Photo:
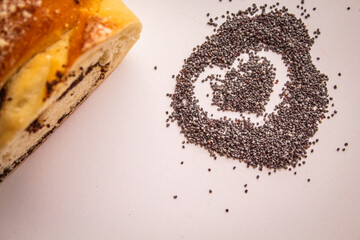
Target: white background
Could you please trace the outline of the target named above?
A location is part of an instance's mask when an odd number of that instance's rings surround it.
[[[210,12],[212,16],[224,14],[227,9],[233,12],[249,7],[254,1],[242,0],[224,1],[210,0],[184,0],[180,1],[158,0],[126,0],[127,5],[141,18],[143,29],[141,38],[119,67],[89,99],[34,153],[12,174],[0,186],[0,239],[60,239],[208,239],[360,239],[360,123],[360,79],[359,75],[360,53],[360,1],[306,0],[305,6],[311,15],[305,22],[311,33],[319,27],[322,33],[311,51],[315,63],[320,70],[329,76],[329,91],[335,100],[335,108],[339,113],[333,119],[324,121],[315,137],[321,139],[306,161],[306,165],[298,169],[295,177],[292,172],[284,171],[268,176],[267,172],[248,169],[242,164],[227,158],[210,159],[206,150],[191,145],[181,148],[182,137],[176,124],[165,128],[165,111],[169,110],[170,100],[164,95],[174,90],[174,80],[170,77],[180,70],[184,59],[189,56],[193,47],[204,42],[206,35],[212,34],[212,28],[207,26],[206,13]],[[301,11],[295,8],[301,1],[280,1],[299,17]],[[350,143],[345,152],[336,152],[336,147],[342,147],[345,142]],[[248,184],[248,194],[244,193],[244,183]],[[331,88],[336,83],[338,90]],[[262,5],[266,1],[256,1]],[[156,64],[159,70],[153,69]]]

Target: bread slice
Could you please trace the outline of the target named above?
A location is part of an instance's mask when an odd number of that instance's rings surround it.
[[[0,76],[0,182],[47,138],[91,93],[116,67],[122,60],[139,37],[141,30],[141,24],[135,15],[119,0],[66,0],[62,1],[42,0],[36,0],[22,8],[15,3],[17,14],[23,14],[23,11],[28,11],[33,14],[27,18],[30,23],[39,22],[41,17],[47,25],[44,31],[48,34],[42,34],[43,24],[36,24],[29,28],[25,28],[25,33],[18,38],[11,36],[0,37],[0,46],[4,51],[0,52],[0,63],[3,67]],[[6,9],[10,25],[16,24],[24,27],[24,20],[18,22],[9,11],[14,9],[10,2]],[[19,46],[18,41],[25,41],[27,36],[38,41],[32,41],[23,48],[23,54],[17,54]],[[6,54],[12,62],[12,66],[7,68],[5,59]],[[67,18],[62,17],[62,11]],[[36,9],[31,12],[27,9]],[[0,9],[0,14],[5,9]],[[33,49],[38,50],[34,53]]]

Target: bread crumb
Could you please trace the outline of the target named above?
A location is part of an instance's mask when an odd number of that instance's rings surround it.
[[[16,11],[17,7],[14,5],[10,5],[9,9],[10,13],[14,13]]]
[[[22,12],[24,18],[28,19],[29,18],[33,15],[32,14],[25,10]]]
[[[25,2],[23,1],[19,1],[17,4],[18,7],[20,8],[24,8],[25,6]]]
[[[96,44],[97,42],[101,42],[102,41],[112,34],[113,30],[109,28],[104,25],[99,19],[95,18],[92,18],[87,24],[85,30],[85,34],[88,36],[82,48],[83,52],[84,51],[90,48]]]
[[[35,2],[35,6],[38,7],[40,7],[42,5],[42,1],[40,0],[39,0]]]
[[[3,39],[1,37],[0,40],[0,48],[3,48],[9,45],[9,43]]]

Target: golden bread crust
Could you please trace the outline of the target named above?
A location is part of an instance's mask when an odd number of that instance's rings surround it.
[[[80,5],[76,4],[74,0],[64,0],[60,1],[44,0],[3,0],[0,7],[0,37],[2,44],[0,44],[0,86],[2,86],[15,71],[35,54],[42,51],[47,47],[61,38],[62,35],[77,24],[79,16]]]
[[[7,80],[26,62],[37,53],[42,51],[60,39],[69,30],[74,29],[69,50],[69,59],[67,65],[69,67],[87,50],[119,31],[127,25],[139,21],[135,15],[123,4],[121,0],[63,0],[59,1],[49,0],[2,0],[0,3],[0,88],[4,85]],[[93,32],[97,28],[97,32]]]

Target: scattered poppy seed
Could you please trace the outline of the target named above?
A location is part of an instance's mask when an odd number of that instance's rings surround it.
[[[348,146],[348,143],[345,143],[344,146]]]
[[[338,76],[341,76],[341,73],[339,71]]]
[[[154,66],[154,70],[157,70],[157,66]]]
[[[347,10],[350,10],[350,7],[347,7]]]
[[[295,171],[294,174],[295,175],[298,173]]]
[[[255,15],[260,10],[255,4],[248,9],[228,16],[225,22],[217,29],[215,34],[207,37],[205,42],[196,48],[184,62],[182,69],[178,75],[171,105],[174,110],[169,117],[172,122],[176,121],[182,132],[190,143],[201,146],[208,150],[211,156],[215,158],[217,154],[239,160],[254,168],[286,169],[290,166],[295,167],[302,158],[306,158],[305,150],[309,139],[314,136],[321,121],[325,116],[328,100],[327,84],[328,77],[320,72],[311,62],[310,50],[314,43],[314,39],[309,36],[308,31],[302,20],[289,13],[286,7]],[[234,119],[225,118],[215,119],[209,118],[207,113],[199,105],[194,92],[194,83],[205,69],[215,67],[229,70],[225,76],[210,75],[203,81],[209,81],[213,91],[212,98],[212,105],[218,106],[218,111],[249,112],[264,117],[264,124],[259,126],[244,118]],[[290,80],[280,95],[283,100],[277,107],[278,112],[265,115],[265,108],[273,87],[275,75],[275,69],[269,60],[264,57],[260,57],[255,54],[263,50],[270,50],[281,55],[288,69]],[[240,54],[248,54],[250,59],[246,62],[241,62],[232,69],[232,64]],[[293,121],[291,116],[298,116],[300,121]],[[249,79],[259,80],[246,82],[244,75]],[[291,48],[287,41],[291,38]],[[292,133],[294,128],[297,129],[296,134]],[[240,25],[243,31],[237,31]]]
[[[177,199],[177,195],[174,195],[173,198],[176,199]]]
[[[233,166],[233,170],[237,169],[236,168],[236,166]]]
[[[310,182],[310,179],[307,179],[307,182]]]
[[[181,165],[185,164],[183,163],[185,162],[181,161]]]
[[[209,191],[210,195],[212,192],[211,188]]]
[[[227,214],[229,211],[229,209],[224,210],[226,211]],[[221,1],[222,0],[220,0],[220,1]]]
[[[345,151],[347,149],[343,148],[342,151]]]
[[[269,177],[271,174],[271,172],[268,172]]]
[[[340,151],[340,148],[337,148],[337,151]]]
[[[256,179],[259,179],[260,176],[258,175],[257,174]]]
[[[244,186],[246,189],[247,185],[247,184],[245,184]]]
[[[211,172],[211,170],[212,169],[208,168],[208,172]]]
[[[335,86],[332,88],[337,89],[337,85],[333,85]]]
[[[247,193],[248,193],[248,190],[246,188],[244,192]]]

